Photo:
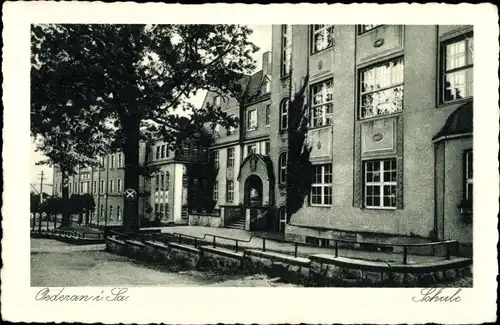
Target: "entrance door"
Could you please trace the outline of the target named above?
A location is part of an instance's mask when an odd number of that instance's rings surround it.
[[[281,206],[278,211],[279,224],[278,227],[279,232],[284,232],[285,230],[287,219],[286,208],[285,206]]]

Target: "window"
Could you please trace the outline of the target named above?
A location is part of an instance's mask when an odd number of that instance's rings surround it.
[[[110,168],[115,168],[115,155],[112,155],[111,157],[111,161]]]
[[[122,162],[122,154],[118,154],[117,157],[118,155],[118,167],[123,167]]]
[[[114,189],[113,188],[113,180],[109,180],[108,185],[108,191],[109,193],[113,193]]]
[[[332,204],[332,164],[327,164],[325,165],[319,165],[313,166],[313,182],[311,186],[311,205],[324,206]]]
[[[386,62],[361,71],[360,76],[361,87],[360,92],[360,116],[363,118],[399,112],[403,110],[403,90],[404,68],[404,60],[402,58]]]
[[[74,188],[74,193],[76,193],[77,195],[78,191],[78,183],[76,182],[74,182],[74,186],[73,190]]]
[[[121,192],[122,190],[122,184],[121,179],[118,179],[116,180],[117,184],[117,192]]]
[[[265,144],[265,155],[268,156],[270,155],[270,141],[266,141]]]
[[[444,43],[442,48],[443,60],[442,87],[442,96],[441,101],[444,103],[474,96],[473,95],[473,38],[472,33],[449,42]]]
[[[166,145],[162,144],[164,145],[161,145],[161,158],[165,158],[166,149]]]
[[[472,201],[473,197],[473,150],[469,150],[465,152],[465,184],[465,199],[468,200]]]
[[[171,154],[171,151],[168,145],[169,144],[165,145],[166,157],[166,158],[170,158]]]
[[[255,109],[251,110],[250,109],[247,113],[247,130],[255,130],[257,127],[257,110]]]
[[[358,31],[359,34],[361,34],[376,28],[382,25],[380,24],[375,24],[373,25],[360,25]]]
[[[162,174],[160,176],[160,186],[159,186],[162,191],[165,187],[165,176],[166,175]]]
[[[279,162],[279,181],[281,184],[286,183],[287,179],[287,153],[283,153],[280,155]]]
[[[226,186],[227,187],[226,192],[226,201],[230,203],[232,203],[234,200],[234,181],[230,180],[228,180]]]
[[[72,193],[72,184],[70,181],[69,186],[69,193]]]
[[[95,181],[92,181],[92,193],[96,193],[97,191],[97,181],[93,180]]]
[[[104,210],[104,205],[101,205],[100,208],[100,217],[103,218],[104,216],[105,208]]]
[[[286,76],[290,74],[291,66],[292,43],[292,30],[291,25],[282,25],[282,38],[281,51],[282,55],[281,60],[281,77]]]
[[[215,124],[212,134],[214,138],[218,138],[220,135],[220,126],[219,124]]]
[[[215,96],[214,99],[214,106],[219,107],[221,106],[221,96]]]
[[[213,187],[213,200],[217,201],[218,199],[219,193],[218,184],[219,186],[218,181],[215,181]]]
[[[113,206],[109,206],[109,216],[112,221],[113,219]]]
[[[265,112],[266,112],[265,119],[265,125],[268,126],[270,125],[270,119],[271,109],[271,105],[266,105]]]
[[[266,78],[263,83],[261,90],[262,95],[263,94],[266,94],[271,92],[271,83],[267,77]]]
[[[161,148],[160,146],[156,146],[156,159],[160,159],[160,152]]]
[[[211,159],[214,164],[215,168],[219,168],[219,151],[217,150],[213,150],[211,153]]]
[[[364,161],[364,206],[370,208],[396,208],[397,173],[396,164],[396,159],[388,159],[384,160]]]
[[[102,192],[100,193],[104,192],[104,180],[100,180],[100,186],[99,184],[100,188],[99,186],[99,192]]]
[[[251,154],[257,153],[257,148],[256,144],[251,144],[253,145],[248,145],[247,148],[247,156]]]
[[[334,42],[334,26],[330,25],[312,25],[312,45],[311,54],[313,54],[333,46]]]
[[[234,148],[228,148],[227,151],[227,167],[234,167],[235,158],[234,153]]]
[[[165,175],[165,188],[168,192],[170,181],[170,176],[169,172],[166,172]]]
[[[333,80],[331,80],[316,84],[311,86],[311,106],[310,113],[311,123],[310,121],[312,127],[317,127],[321,126],[330,125],[331,123],[333,112]]]
[[[288,115],[289,105],[289,101],[288,99],[284,99],[281,103],[280,108],[280,129],[282,130],[286,130],[288,127]]]
[[[103,157],[101,157],[101,163],[100,161],[101,166],[99,167],[104,168],[105,162],[105,158]]]
[[[117,220],[121,220],[122,218],[121,211],[121,207],[119,206],[118,205],[116,209],[117,209],[116,213],[117,217]]]

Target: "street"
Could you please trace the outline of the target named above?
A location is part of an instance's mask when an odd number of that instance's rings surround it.
[[[161,271],[159,266],[147,266],[139,264],[128,258],[111,254],[104,251],[104,245],[75,246],[49,239],[31,239],[31,286],[50,286],[54,287],[77,286],[199,286],[291,286],[284,284],[271,282],[267,277],[262,275],[246,276],[225,276],[196,271],[174,272]]]

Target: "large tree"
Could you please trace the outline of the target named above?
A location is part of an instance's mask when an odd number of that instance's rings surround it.
[[[64,116],[80,126],[82,133],[90,136],[94,132],[103,137],[113,139],[113,147],[123,151],[125,158],[125,188],[138,191],[139,179],[139,141],[158,134],[169,143],[176,144],[199,130],[208,122],[226,127],[235,126],[236,121],[217,108],[210,106],[195,109],[187,100],[201,90],[216,90],[223,93],[237,93],[241,91],[238,80],[255,68],[251,54],[259,49],[247,39],[252,31],[244,26],[224,25],[33,25],[32,34],[32,111],[50,123],[55,116]],[[138,204],[136,200],[125,200],[123,224],[125,231],[135,231],[139,228],[138,215]],[[95,142],[89,141],[86,146],[94,146]],[[51,106],[51,112],[47,112],[46,106]]]

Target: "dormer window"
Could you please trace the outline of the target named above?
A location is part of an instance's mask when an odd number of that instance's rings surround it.
[[[266,78],[262,86],[261,92],[263,93],[261,94],[266,94],[271,92],[271,83],[267,77]]]
[[[218,96],[214,97],[214,106],[219,107],[221,106],[221,96]]]

